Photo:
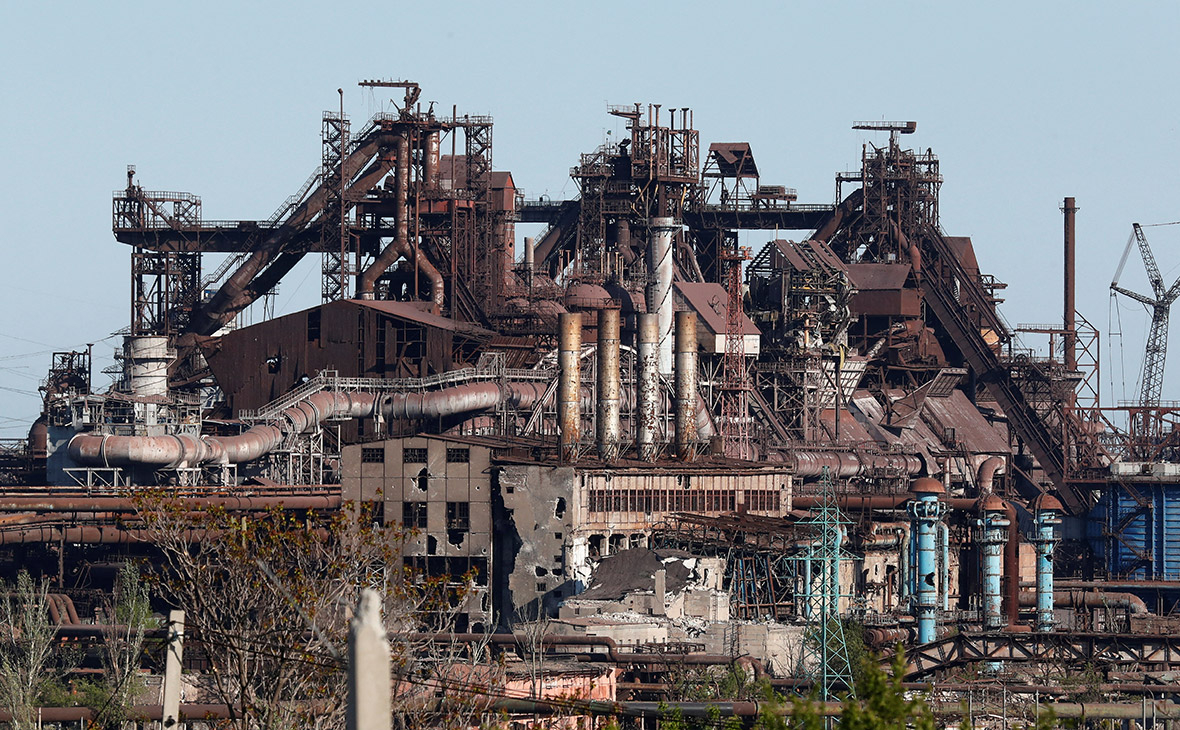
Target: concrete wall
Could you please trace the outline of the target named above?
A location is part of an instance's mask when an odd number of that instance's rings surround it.
[[[386,523],[403,523],[409,516],[411,533],[402,547],[404,561],[432,575],[460,576],[472,569],[478,573],[477,584],[464,605],[468,627],[489,626],[492,610],[489,589],[492,561],[492,489],[490,471],[490,450],[485,447],[436,438],[413,437],[346,446],[342,451],[342,495],[345,500],[380,503]],[[416,517],[425,512],[424,526]]]

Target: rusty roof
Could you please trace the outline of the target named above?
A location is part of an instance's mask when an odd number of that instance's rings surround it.
[[[877,290],[895,290],[904,288],[907,279],[911,271],[911,266],[907,263],[903,264],[875,263],[847,264],[848,275],[854,286],[860,291]]]
[[[746,142],[738,142],[734,143],[712,143],[709,148],[709,155],[716,164],[719,172],[722,176],[739,178],[752,177],[758,177],[759,173],[753,157],[750,144]]]
[[[479,339],[491,339],[496,333],[473,324],[459,321],[431,313],[427,310],[431,305],[427,302],[409,302],[382,300],[364,300],[355,299],[347,300],[349,304],[376,310],[397,318],[417,322],[424,325],[465,335]]]
[[[674,287],[686,303],[688,308],[697,313],[700,321],[714,334],[725,334],[727,329],[727,313],[728,295],[722,285],[714,282],[674,282]],[[760,331],[750,318],[742,313],[742,335],[761,335]]]
[[[953,428],[955,440],[965,445],[968,450],[974,453],[1011,453],[1007,442],[970,400],[965,392],[956,388],[946,398],[930,398],[926,400],[922,417],[937,434]]]
[[[810,239],[800,242],[779,239],[772,242],[774,247],[772,254],[772,265],[776,267],[790,268],[796,271],[808,271],[818,268],[830,273],[847,270],[846,266],[835,254],[824,241]]]

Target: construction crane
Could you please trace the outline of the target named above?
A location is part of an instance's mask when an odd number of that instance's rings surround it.
[[[1165,289],[1164,282],[1140,223],[1133,223],[1133,235],[1128,241],[1111,285],[1111,290],[1141,303],[1151,308],[1152,318],[1144,356],[1138,405],[1130,420],[1131,433],[1141,444],[1150,445],[1158,442],[1160,436],[1158,410],[1160,405],[1167,346],[1168,324],[1170,307],[1180,294],[1180,278],[1169,288]],[[1154,298],[1134,292],[1119,286],[1118,281],[1123,271],[1133,243],[1137,243],[1153,293]]]

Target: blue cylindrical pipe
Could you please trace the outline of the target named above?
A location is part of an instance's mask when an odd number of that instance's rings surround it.
[[[1002,597],[1001,588],[1004,548],[1007,541],[1007,529],[1010,523],[1006,515],[1006,506],[1003,500],[994,495],[989,495],[981,503],[979,508],[981,515],[977,525],[979,529],[977,540],[982,547],[983,599],[983,626],[985,630],[997,630],[1005,626],[1005,618],[1002,609]]]
[[[1044,493],[1034,501],[1033,506],[1035,517],[1035,537],[1033,541],[1037,553],[1036,576],[1036,593],[1037,607],[1036,630],[1043,632],[1054,631],[1054,588],[1052,556],[1058,542],[1055,529],[1061,522],[1062,506],[1058,500]]]
[[[945,612],[949,611],[949,587],[950,583],[949,574],[949,528],[945,522],[939,522],[938,527],[940,558],[940,577],[938,590],[941,600],[941,609]]]
[[[944,491],[942,485],[933,479],[924,478],[915,481],[912,491],[916,496],[908,504],[907,509],[912,522],[912,531],[916,536],[916,569],[914,577],[914,590],[913,605],[918,625],[918,643],[923,644],[935,641],[938,610],[938,573],[937,550],[938,524],[945,510],[945,504],[939,500]]]

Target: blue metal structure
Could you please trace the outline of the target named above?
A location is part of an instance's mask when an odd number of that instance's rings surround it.
[[[922,478],[915,481],[912,491],[915,496],[907,505],[907,511],[912,520],[911,539],[914,544],[911,553],[916,555],[916,569],[913,573],[912,603],[918,624],[918,643],[923,644],[934,641],[936,637],[936,625],[939,606],[939,593],[941,573],[938,568],[937,553],[940,521],[947,506],[939,499],[946,491],[936,479]]]
[[[1001,585],[1003,568],[1003,554],[1008,535],[1007,530],[1010,524],[1006,514],[1008,505],[996,495],[992,494],[983,498],[978,506],[980,517],[977,523],[978,530],[977,541],[982,547],[983,607],[983,625],[985,630],[997,630],[1003,628],[1006,622],[1002,607]]]
[[[1091,513],[1088,528],[1088,536],[1095,555],[1110,577],[1127,579],[1180,581],[1180,484],[1157,482],[1137,482],[1132,485],[1118,485],[1106,490]]]
[[[1061,516],[1063,508],[1060,502],[1049,494],[1042,494],[1032,504],[1035,522],[1035,533],[1032,541],[1036,549],[1037,556],[1036,571],[1036,586],[1037,608],[1036,631],[1048,632],[1054,630],[1054,589],[1052,556],[1058,541],[1055,528],[1062,523]]]

